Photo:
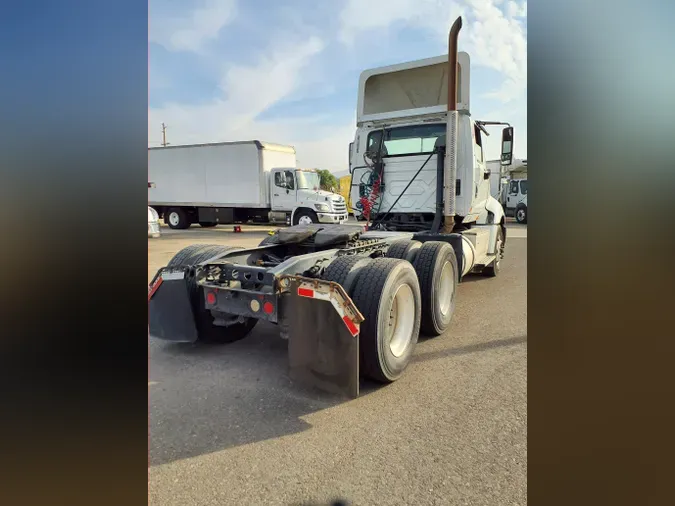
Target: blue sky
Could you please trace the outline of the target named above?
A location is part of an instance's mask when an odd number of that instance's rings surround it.
[[[294,0],[280,2],[265,0],[150,0],[149,23],[149,146],[160,145],[162,121],[167,124],[167,140],[174,144],[256,139],[295,145],[299,165],[343,172],[347,170],[347,148],[354,135],[358,77],[363,69],[440,55],[447,53],[447,31],[457,15],[463,15],[464,25],[460,35],[460,50],[468,51],[472,59],[472,114],[475,119],[511,121],[516,130],[515,153],[518,158],[527,158],[526,83],[526,3],[506,0],[333,0],[325,2]],[[488,158],[497,158],[499,149],[498,130],[488,140]]]

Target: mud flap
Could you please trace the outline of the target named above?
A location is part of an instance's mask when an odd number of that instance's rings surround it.
[[[149,331],[150,337],[177,342],[195,342],[198,338],[198,333],[195,321],[186,275],[190,275],[181,270],[174,271],[161,271],[150,286],[148,306]]]
[[[285,291],[282,302],[289,332],[288,355],[289,353],[290,378],[305,385],[350,398],[356,398],[359,394],[359,344],[358,325],[363,319],[358,310],[352,311],[349,306],[354,304],[336,283],[310,281],[304,283],[297,278],[287,278],[289,285]],[[312,289],[302,287],[312,286]]]

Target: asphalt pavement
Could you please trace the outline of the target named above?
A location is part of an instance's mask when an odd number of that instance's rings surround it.
[[[527,442],[526,368],[527,348],[527,227],[509,223],[506,255],[498,278],[468,277],[458,288],[456,311],[450,328],[440,337],[420,340],[412,362],[401,379],[385,387],[365,382],[360,398],[347,402],[297,386],[288,378],[286,346],[273,325],[260,322],[247,339],[225,346],[180,345],[151,340],[149,375],[150,439],[149,503],[161,505],[257,505],[326,504],[337,497],[355,505],[396,504],[433,505],[526,505]],[[149,240],[149,278],[181,248],[194,242],[256,245],[266,234],[249,227],[239,235],[223,226],[213,229],[199,229],[177,232],[162,228],[163,238]]]

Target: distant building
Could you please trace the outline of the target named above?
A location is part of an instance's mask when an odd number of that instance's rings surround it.
[[[527,159],[514,159],[511,165],[502,167],[500,161],[501,160],[495,160],[487,161],[487,167],[492,174],[502,174],[502,176],[508,179],[527,179]]]

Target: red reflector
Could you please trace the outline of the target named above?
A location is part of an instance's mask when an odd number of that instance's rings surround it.
[[[163,281],[163,279],[160,275],[157,279],[149,288],[148,299],[148,303],[152,297]]]
[[[208,304],[212,305],[216,303],[216,297],[215,293],[211,292],[208,292],[206,296],[206,300]]]
[[[300,296],[313,298],[314,296],[314,290],[310,289],[302,288],[298,288],[298,295]]]
[[[270,314],[274,311],[274,307],[273,304],[268,301],[269,302],[265,302],[263,306],[263,310],[266,314]]]
[[[359,331],[357,327],[348,316],[345,315],[343,318],[343,321],[352,335],[352,336],[356,336],[359,332]]]

